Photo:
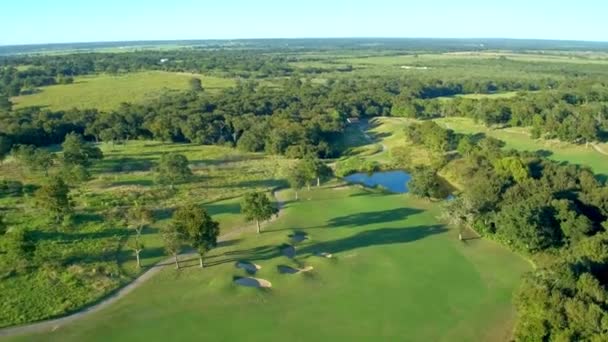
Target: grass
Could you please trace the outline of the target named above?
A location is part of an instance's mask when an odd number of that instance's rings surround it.
[[[439,97],[438,100],[448,100],[452,99],[456,97],[460,98],[464,98],[477,100],[484,99],[505,99],[516,97],[518,94],[518,92],[513,91],[509,92],[505,92],[488,94],[460,94],[453,96]]]
[[[22,336],[9,341],[43,340],[48,341],[120,341],[176,339],[181,341],[208,340],[248,340],[283,341],[287,339],[306,340],[382,340],[483,341],[509,340],[514,313],[509,300],[521,274],[530,268],[528,263],[499,245],[481,239],[459,242],[455,231],[448,230],[435,220],[439,206],[404,195],[390,195],[370,192],[354,187],[329,187],[302,192],[301,202],[290,202],[277,220],[259,236],[248,231],[228,245],[213,251],[204,270],[195,267],[196,259],[183,263],[192,266],[177,272],[170,267],[116,304],[87,318],[43,335]],[[256,276],[272,282],[274,288],[267,290],[239,287],[232,282],[233,277],[247,275],[234,266],[235,260],[251,260],[263,267]],[[295,230],[307,232],[309,239],[296,246],[297,256],[293,261],[282,255],[279,248]],[[277,273],[277,265],[309,265],[315,267],[312,273],[290,275]],[[328,259],[315,256],[316,252],[332,252],[335,258]],[[294,197],[289,190],[280,194],[288,200]]]
[[[146,248],[142,254],[143,266],[149,266],[165,257],[158,231],[168,223],[173,209],[187,201],[202,204],[220,222],[222,234],[247,225],[240,213],[239,199],[244,193],[254,190],[267,190],[282,185],[281,176],[275,173],[288,161],[259,154],[245,154],[228,147],[185,144],[165,144],[157,142],[135,141],[120,146],[100,145],[106,157],[92,166],[92,179],[72,192],[75,209],[73,224],[67,227],[49,222],[45,214],[37,210],[30,192],[22,196],[0,196],[0,205],[11,229],[27,231],[27,240],[37,243],[37,248],[28,254],[26,263],[4,267],[5,256],[0,256],[0,278],[0,326],[29,322],[59,315],[75,310],[96,301],[133,279],[141,271],[136,268],[133,256],[126,243],[130,232],[124,224],[108,218],[113,209],[132,205],[135,198],[144,198],[155,214],[156,222],[144,232],[143,239]],[[161,153],[178,152],[188,156],[195,175],[191,182],[177,185],[174,192],[155,184],[152,169]],[[40,183],[40,175],[32,175],[22,169],[11,159],[0,165],[1,178],[14,179],[35,187]],[[4,269],[15,269],[6,274]]]
[[[43,87],[39,93],[11,98],[17,108],[40,106],[54,110],[66,110],[74,108],[95,108],[105,111],[114,109],[124,102],[136,103],[155,98],[164,90],[184,90],[189,88],[189,79],[193,77],[200,78],[206,91],[213,92],[234,85],[234,80],[195,74],[148,71],[117,76],[104,74],[100,75],[76,77],[73,84]]]
[[[501,129],[490,129],[467,118],[445,118],[436,120],[440,124],[457,132],[468,133],[482,133],[503,140],[506,144],[506,148],[510,148],[518,150],[533,151],[543,150],[549,152],[549,158],[558,161],[568,162],[574,164],[589,166],[595,173],[603,175],[608,175],[608,157],[596,151],[591,146],[579,145],[562,142],[555,140],[533,139],[530,136],[527,128],[522,128],[518,127]],[[597,144],[603,150],[608,151],[606,144]]]

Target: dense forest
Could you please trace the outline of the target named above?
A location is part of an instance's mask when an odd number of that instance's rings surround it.
[[[501,141],[488,137],[457,134],[430,121],[408,126],[406,134],[408,140],[437,152],[457,151],[459,155],[453,155],[441,165],[436,165],[429,170],[434,171],[448,163],[457,169],[464,188],[461,194],[453,200],[446,202],[444,209],[444,220],[461,229],[471,229],[485,237],[494,239],[527,255],[546,254],[554,260],[527,277],[518,292],[515,300],[520,318],[516,330],[516,339],[527,341],[554,340],[585,340],[594,341],[608,331],[608,291],[605,286],[608,280],[608,253],[606,249],[608,238],[608,187],[596,178],[588,168],[561,164],[547,159],[537,153],[503,150]],[[416,187],[412,191],[416,194],[431,197],[434,182],[424,180],[434,177],[434,172],[427,173],[413,172]]]

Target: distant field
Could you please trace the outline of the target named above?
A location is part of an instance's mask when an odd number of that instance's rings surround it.
[[[96,108],[102,110],[111,110],[117,107],[122,102],[138,102],[157,97],[162,90],[184,90],[189,88],[188,80],[193,77],[200,78],[206,91],[212,92],[234,85],[234,80],[229,79],[184,73],[152,72],[131,73],[118,76],[110,75],[101,75],[77,77],[75,83],[67,85],[57,85],[41,88],[41,92],[35,94],[16,97],[12,99],[18,109],[31,106],[40,106],[55,110],[65,110],[73,108]]]
[[[516,96],[517,96],[518,92],[512,91],[511,92],[507,92],[487,94],[459,94],[454,96],[450,96],[440,97],[437,99],[444,100],[449,100],[457,97],[461,98],[474,99],[482,99],[486,98],[491,99],[508,98],[512,98]]]
[[[560,161],[566,161],[570,163],[589,166],[596,173],[608,175],[608,157],[595,150],[592,146],[578,145],[571,144],[554,140],[532,139],[525,128],[489,129],[482,125],[474,123],[471,119],[463,118],[446,118],[435,120],[440,124],[457,132],[470,133],[482,133],[499,139],[505,141],[507,148],[530,151],[545,150],[552,153],[548,158]],[[598,144],[599,148],[605,151],[608,151],[606,144]]]

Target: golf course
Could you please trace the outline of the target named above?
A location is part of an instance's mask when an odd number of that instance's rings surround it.
[[[415,199],[406,194],[386,194],[333,182],[321,188],[303,192],[301,201],[294,202],[291,191],[281,191],[278,195],[285,203],[278,219],[263,228],[263,234],[257,235],[252,229],[230,237],[207,257],[208,266],[201,270],[192,258],[184,257],[184,269],[177,271],[169,266],[111,307],[50,331],[13,338],[7,341],[25,341],[44,337],[48,341],[126,341],[176,338],[182,341],[238,339],[247,330],[249,340],[298,340],[348,338],[355,341],[377,337],[391,340],[406,335],[415,340],[503,340],[510,336],[514,316],[510,298],[520,276],[532,267],[527,261],[495,243],[481,239],[459,241],[456,233],[437,222],[437,205]],[[252,276],[235,265],[238,261],[255,263],[261,267],[254,276],[271,282],[271,288],[243,287],[234,283],[234,278]],[[284,265],[296,269],[310,266],[313,270],[292,274],[279,272]],[[282,247],[289,244],[295,247],[295,258],[284,255]],[[304,234],[304,241],[294,241],[293,234]]]

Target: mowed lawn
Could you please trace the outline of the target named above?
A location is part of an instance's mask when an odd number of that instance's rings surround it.
[[[189,80],[193,77],[200,78],[206,91],[213,92],[234,85],[234,80],[226,78],[208,76],[196,74],[163,72],[159,71],[150,71],[146,72],[130,73],[123,75],[110,75],[104,74],[100,75],[76,77],[74,84],[62,85],[55,85],[41,88],[39,93],[15,97],[11,99],[15,104],[16,109],[31,106],[41,106],[53,110],[60,110],[94,108],[105,111],[114,109],[123,102],[137,103],[156,98],[165,90],[185,90],[189,88]]]
[[[604,175],[608,175],[608,156],[596,151],[592,146],[578,145],[562,142],[555,140],[533,139],[530,136],[526,128],[517,127],[502,129],[490,129],[467,118],[446,118],[436,120],[436,122],[445,127],[461,133],[482,133],[502,140],[506,143],[506,147],[518,150],[535,151],[542,150],[550,152],[549,158],[558,161],[563,161],[575,164],[588,166],[596,173]],[[608,152],[608,148],[607,144],[597,144],[604,151]]]
[[[205,270],[196,267],[196,260],[187,261],[179,272],[169,267],[111,307],[55,331],[9,339],[13,341],[130,341],[310,341],[343,340],[432,341],[500,341],[509,339],[513,321],[512,294],[522,274],[531,268],[528,262],[496,244],[482,239],[459,242],[456,232],[437,223],[438,206],[409,196],[373,193],[354,187],[343,187],[339,186],[303,191],[299,202],[289,202],[293,195],[289,190],[279,194],[286,202],[286,207],[278,219],[259,236],[252,232],[246,232],[210,253]],[[272,289],[243,288],[233,284],[233,277],[247,274],[234,266],[236,260],[249,260],[262,266],[256,276],[272,282]],[[276,268],[280,265],[296,267],[313,266],[313,272],[281,275]],[[284,256],[279,247],[286,243],[297,245],[295,260]],[[306,232],[308,240],[295,244],[288,236],[295,231]],[[316,256],[321,252],[333,253],[332,259]]]

